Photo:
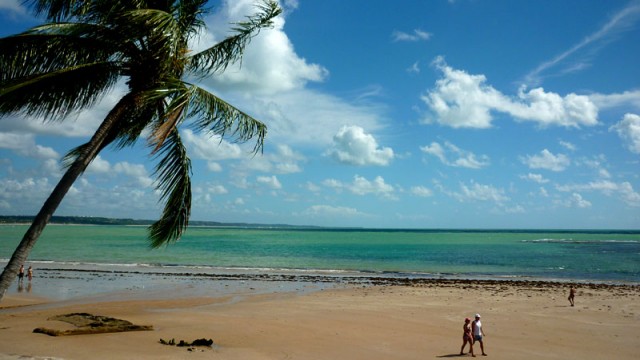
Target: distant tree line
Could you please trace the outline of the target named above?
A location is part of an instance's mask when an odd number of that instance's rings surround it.
[[[79,216],[52,216],[50,223],[55,224],[68,224],[91,225],[143,225],[147,226],[155,222],[152,220],[147,220],[120,218],[90,217]],[[252,228],[317,228],[312,226],[298,226],[282,224],[271,224],[267,225],[263,224],[235,223],[226,223],[211,221],[190,221],[189,226],[231,227]],[[0,224],[31,224],[35,216],[25,216],[21,215],[9,216],[0,216]]]

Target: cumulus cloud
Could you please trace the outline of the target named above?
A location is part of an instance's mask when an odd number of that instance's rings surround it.
[[[92,136],[108,112],[123,95],[125,91],[125,85],[119,82],[114,89],[108,93],[96,104],[92,108],[71,114],[63,121],[59,122],[53,122],[45,121],[41,118],[27,117],[20,115],[7,116],[0,121],[0,133],[30,134],[35,135],[50,135],[66,137],[85,137]]]
[[[433,195],[433,193],[430,189],[423,186],[415,186],[410,189],[411,193],[412,194],[421,197],[429,197]]]
[[[87,168],[87,174],[97,174],[101,176],[112,176],[112,177],[124,175],[135,180],[140,185],[143,187],[150,187],[153,185],[154,181],[149,175],[144,165],[140,164],[133,164],[125,161],[116,163],[115,165],[111,165],[111,163],[98,155]]]
[[[499,189],[493,186],[489,185],[479,184],[473,181],[470,185],[460,184],[461,191],[454,194],[456,198],[460,201],[472,200],[475,201],[486,201],[500,203],[510,200],[504,193],[504,189]]]
[[[10,179],[0,179],[0,204],[3,204],[2,207],[7,210],[7,213],[18,214],[36,214],[44,200],[49,194],[53,187],[49,182],[47,178],[42,178],[38,179],[30,177],[22,180]]]
[[[315,205],[310,207],[303,212],[304,215],[319,216],[329,216],[336,217],[351,216],[364,215],[360,212],[357,209],[349,207],[334,206],[324,205]]]
[[[447,65],[440,56],[433,63],[442,73],[444,77],[436,81],[435,88],[429,91],[421,97],[434,115],[422,120],[426,123],[438,122],[442,125],[458,128],[491,128],[493,119],[493,112],[504,113],[513,117],[519,121],[532,121],[543,127],[552,126],[575,127],[597,125],[598,110],[588,97],[571,93],[563,97],[555,93],[547,92],[542,88],[535,88],[528,91],[523,87],[519,91],[516,97],[508,97],[486,83],[487,78],[483,75],[472,75],[462,70],[455,69]]]
[[[275,175],[272,176],[261,176],[257,177],[257,182],[266,186],[271,189],[276,190],[283,188],[280,182]]]
[[[4,0],[0,1],[0,10],[12,12],[12,13],[20,15],[24,15],[27,13],[26,8],[22,5],[22,1],[18,0]]]
[[[0,148],[11,150],[22,156],[44,160],[59,158],[59,154],[52,148],[35,144],[35,137],[32,135],[25,135],[0,132]]]
[[[301,154],[295,151],[287,145],[283,144],[276,144],[274,152],[269,148],[262,153],[255,156],[246,158],[233,167],[238,171],[243,171],[247,170],[283,174],[297,173],[302,171],[300,163],[304,161],[305,157]]]
[[[527,165],[533,169],[543,169],[558,172],[565,170],[570,164],[570,159],[566,155],[562,154],[555,155],[548,150],[544,148],[539,155],[528,155],[521,159],[523,163]]]
[[[182,132],[182,137],[184,142],[187,147],[191,148],[190,154],[197,158],[211,161],[215,161],[231,159],[237,159],[247,155],[249,151],[243,151],[241,147],[237,144],[231,143],[221,138],[217,135],[211,135],[204,133],[195,133],[191,130],[187,129]]]
[[[589,97],[596,106],[600,109],[612,108],[629,105],[634,107],[640,111],[640,90],[633,90],[631,91],[625,91],[621,93],[605,94],[594,93],[589,95]]]
[[[394,153],[392,149],[387,147],[379,148],[376,140],[372,135],[365,133],[361,127],[355,126],[343,126],[333,139],[333,148],[326,153],[341,163],[362,166],[370,165],[387,166],[394,157]]]
[[[640,193],[634,190],[633,186],[628,182],[617,183],[609,180],[601,180],[582,184],[577,184],[557,186],[557,190],[562,192],[595,191],[600,192],[605,195],[610,196],[617,194],[626,203],[631,206],[640,206]]]
[[[547,183],[550,181],[542,176],[543,175],[530,173],[524,176],[521,176],[521,178],[541,184]]]
[[[573,207],[582,208],[589,208],[593,205],[589,201],[584,199],[579,193],[572,193],[568,199],[555,201],[555,203],[559,204],[559,205],[571,208]]]
[[[365,101],[357,95],[351,100],[304,88],[310,82],[321,82],[327,77],[328,71],[320,65],[311,63],[297,54],[284,30],[287,12],[275,20],[273,29],[263,29],[259,36],[255,37],[247,47],[241,62],[228,68],[224,73],[203,80],[202,87],[211,88],[225,100],[267,124],[270,141],[295,145],[299,144],[319,146],[325,146],[331,143],[333,137],[344,124],[344,119],[349,119],[350,124],[360,126],[371,131],[378,130],[383,119],[384,107]],[[214,43],[229,35],[229,23],[242,21],[246,15],[255,13],[255,1],[251,0],[227,1],[222,4],[217,13],[206,21],[211,32],[202,36],[200,43]],[[291,4],[284,4],[289,8],[296,8]]]
[[[328,70],[317,64],[311,64],[296,54],[293,45],[284,31],[285,17],[281,16],[273,20],[273,28],[261,30],[260,36],[253,38],[250,44],[245,50],[242,61],[230,66],[219,76],[208,78],[209,82],[214,88],[256,92],[270,94],[300,88],[310,81],[322,81],[328,74]],[[229,36],[229,24],[240,21],[244,21],[245,17],[256,12],[255,0],[225,0],[217,13],[207,20],[207,25],[212,34],[205,35],[216,42],[220,41]]]
[[[111,171],[111,165],[108,161],[104,159],[99,155],[97,155],[95,159],[90,163],[86,170],[86,173],[105,174],[109,174]]]
[[[428,40],[432,37],[431,33],[423,31],[419,29],[414,29],[413,32],[409,33],[395,30],[392,34],[393,42],[411,42],[424,41]]]
[[[629,150],[634,153],[640,154],[640,116],[635,114],[625,114],[622,120],[610,128],[610,131],[615,131],[625,142]]]
[[[323,185],[333,188],[338,191],[345,190],[357,195],[365,195],[372,194],[381,197],[391,199],[396,199],[394,187],[386,183],[384,179],[380,176],[371,181],[359,175],[355,175],[352,183],[344,183],[334,179],[328,179],[323,181]]]
[[[429,146],[420,147],[421,151],[437,158],[444,164],[449,166],[475,169],[479,169],[487,166],[490,164],[489,157],[485,155],[482,155],[478,157],[475,154],[462,149],[449,142],[444,142],[444,148],[439,142],[432,142]]]

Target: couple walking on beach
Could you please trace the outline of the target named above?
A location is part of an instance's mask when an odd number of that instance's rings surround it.
[[[463,326],[463,343],[460,351],[460,355],[464,355],[464,349],[467,343],[469,343],[470,351],[471,355],[475,357],[473,346],[475,342],[479,342],[483,357],[487,355],[484,350],[484,346],[483,341],[484,333],[482,329],[481,316],[477,313],[473,322],[467,317]]]
[[[23,282],[25,274],[24,265],[21,265],[19,270],[18,279],[19,282]],[[27,273],[28,280],[31,281],[33,277],[33,270],[31,266],[29,266]]]

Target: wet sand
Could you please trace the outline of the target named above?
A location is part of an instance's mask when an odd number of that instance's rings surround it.
[[[26,292],[8,293],[0,304],[0,359],[265,359],[404,359],[459,358],[463,319],[479,312],[482,316],[488,359],[636,359],[640,337],[640,287],[577,284],[576,306],[572,308],[566,300],[570,283],[523,281],[361,279],[327,282],[320,279],[237,279],[217,280],[210,290],[192,286],[138,287],[62,299],[53,299]],[[135,324],[154,326],[152,331],[54,337],[31,332],[39,326],[66,331],[72,325],[47,319],[53,316],[81,312],[127,320]],[[179,347],[160,344],[160,339],[191,342],[201,338],[214,340],[213,347]],[[475,346],[476,354],[480,354],[479,344]]]

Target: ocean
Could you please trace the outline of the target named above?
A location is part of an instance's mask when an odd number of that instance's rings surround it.
[[[524,279],[610,283],[640,283],[640,231],[458,230],[348,229],[229,228],[191,227],[178,242],[158,249],[151,249],[146,238],[146,227],[134,226],[48,225],[30,255],[28,262],[38,269],[63,269],[138,272],[142,271],[215,274],[228,273],[272,274],[283,273],[296,275],[317,274],[340,276],[370,276],[481,279]],[[5,266],[28,225],[1,225],[0,230],[0,265]]]

